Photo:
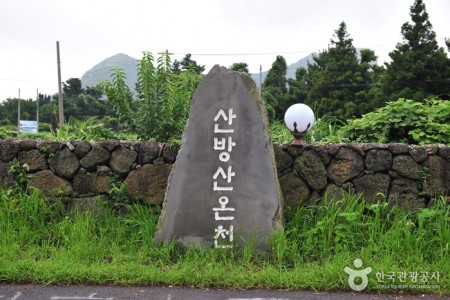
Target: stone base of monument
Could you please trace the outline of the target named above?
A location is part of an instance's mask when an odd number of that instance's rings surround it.
[[[225,248],[241,247],[249,243],[254,244],[257,250],[269,250],[269,237],[283,226],[283,218],[282,214],[283,202],[278,182],[273,150],[268,129],[268,122],[264,105],[254,82],[247,74],[234,71],[215,65],[199,86],[192,99],[189,119],[183,134],[182,147],[169,177],[163,208],[155,237],[155,242],[168,244],[174,242],[182,246]]]

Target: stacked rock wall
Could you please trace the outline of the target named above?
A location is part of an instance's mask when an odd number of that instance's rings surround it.
[[[359,194],[363,194],[366,201],[373,202],[386,199],[390,202],[398,204],[406,209],[415,209],[426,206],[432,198],[440,195],[449,196],[450,182],[450,148],[443,145],[429,145],[421,147],[414,145],[400,144],[356,143],[323,145],[306,143],[300,147],[286,144],[282,145],[274,144],[279,179],[286,204],[291,207],[318,202],[325,194],[330,198],[335,198],[339,199],[348,192]]]
[[[326,195],[340,199],[347,192],[362,193],[367,201],[373,202],[386,197],[390,202],[399,204],[408,210],[427,206],[430,199],[439,195],[449,196],[450,182],[450,147],[441,145],[437,146],[419,146],[403,144],[374,144],[356,143],[323,145],[306,143],[299,147],[288,144],[279,145],[275,142],[274,147],[279,181],[286,204],[292,208],[317,202]],[[80,141],[58,142],[8,139],[0,141],[0,188],[5,188],[13,183],[17,178],[8,171],[13,164],[28,165],[27,175],[30,187],[39,189],[47,195],[63,197],[73,204],[94,201],[99,194],[107,196],[114,184],[124,183],[130,199],[136,201],[145,201],[152,204],[160,204],[163,200],[170,170],[178,151],[167,144],[160,144],[154,141],[136,142],[123,142],[115,141],[93,142]],[[195,170],[193,170],[192,179],[195,180]]]
[[[23,140],[0,140],[0,188],[8,187],[16,180],[15,176],[8,171],[13,164],[27,165],[29,169],[27,176],[30,189],[37,188],[49,197],[62,197],[74,206],[81,205],[94,205],[98,195],[108,196],[113,186],[120,186],[120,182],[124,182],[129,198],[134,201],[141,200],[154,204],[159,204],[163,200],[169,173],[172,165],[176,159],[177,151],[168,145],[150,141],[138,143],[113,141],[95,142],[78,141],[62,142]]]

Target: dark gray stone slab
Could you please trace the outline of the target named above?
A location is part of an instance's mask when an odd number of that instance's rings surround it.
[[[167,183],[171,168],[171,166],[166,164],[147,164],[131,172],[125,180],[125,184],[129,197],[134,200],[141,200],[153,204],[161,204],[164,199]]]
[[[74,152],[78,158],[84,158],[89,152],[92,148],[91,144],[89,142],[85,141],[81,141],[79,142],[78,142],[75,148]]]
[[[389,151],[385,150],[374,149],[369,151],[365,160],[366,169],[370,171],[379,172],[390,170],[392,166],[392,155]]]
[[[279,144],[273,144],[274,150],[275,159],[277,164],[277,172],[279,176],[280,176],[289,172],[290,171],[294,160],[292,156],[288,154],[288,152],[283,150]]]
[[[421,176],[420,165],[415,162],[410,156],[402,155],[398,156],[396,156],[393,161],[393,163],[392,170],[403,176],[413,179],[419,179]]]
[[[28,174],[27,177],[29,179],[29,183],[30,191],[34,188],[38,189],[45,195],[49,197],[69,196],[72,195],[73,191],[71,184],[66,180],[59,177],[49,170],[45,170],[32,174]]]
[[[19,152],[20,150],[18,142],[16,140],[8,139],[3,141],[0,145],[0,159],[4,162],[8,162],[13,160]]]
[[[280,178],[280,184],[283,195],[284,200],[287,207],[294,211],[296,209],[300,206],[307,204],[309,204],[310,195],[310,191],[306,183],[302,179],[297,176],[295,172],[290,172],[290,173]]]
[[[154,140],[151,140],[143,142],[142,141],[139,153],[139,164],[143,164],[152,163],[158,156],[160,151],[160,147],[158,143]]]
[[[282,226],[282,197],[278,183],[272,145],[268,131],[265,109],[254,82],[249,76],[243,73],[231,71],[216,65],[199,86],[192,99],[189,119],[183,135],[182,147],[179,153],[174,167],[170,175],[162,212],[155,238],[156,242],[170,243],[175,239],[178,245],[225,248],[231,246],[242,246],[247,242],[258,243],[257,250],[269,250],[269,236]]]
[[[135,162],[138,155],[137,152],[120,146],[113,151],[111,157],[109,164],[110,164],[112,170],[117,173],[123,175],[125,175],[129,173],[131,169],[132,164]]]
[[[354,151],[346,148],[341,148],[337,154],[330,163],[327,169],[328,175],[331,180],[335,183],[340,186],[346,182],[358,176],[364,169],[364,164],[361,156]]]
[[[19,142],[19,146],[22,151],[27,151],[36,149],[37,142],[36,140],[26,139]]]
[[[426,195],[435,196],[441,195],[450,194],[450,161],[436,155],[430,155],[424,163],[422,171],[421,178],[424,183],[424,192]]]
[[[57,151],[54,156],[50,157],[48,160],[49,165],[55,170],[58,175],[64,178],[69,179],[73,178],[79,169],[80,167],[80,163],[78,159],[74,153],[67,148],[62,149]]]
[[[29,166],[29,170],[31,173],[43,170],[48,169],[48,165],[47,161],[43,155],[37,150],[31,150],[29,151],[19,152],[18,157],[19,162],[21,165],[26,164]]]
[[[314,151],[310,150],[306,150],[303,154],[296,158],[294,165],[295,171],[299,174],[302,179],[304,179],[313,190],[321,190],[327,186],[327,174],[326,170],[319,157]]]
[[[105,164],[110,160],[111,154],[106,149],[101,146],[97,144],[93,144],[90,152],[80,160],[80,163],[82,167],[88,170],[92,170],[96,168],[97,165],[101,165]]]
[[[390,183],[390,176],[386,174],[378,173],[377,174],[361,176],[363,177],[355,179],[354,178],[353,182],[355,189],[358,194],[362,193],[366,202],[373,203],[377,203],[377,201],[383,201],[387,196]]]
[[[425,207],[424,201],[420,201],[418,185],[418,181],[407,178],[400,177],[393,180],[390,191],[388,199],[390,203],[396,204],[403,208],[407,210],[414,210]]]

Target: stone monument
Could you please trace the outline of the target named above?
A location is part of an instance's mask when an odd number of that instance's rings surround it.
[[[216,65],[203,80],[193,96],[189,118],[183,134],[182,147],[169,177],[163,208],[155,237],[156,243],[169,243],[173,241],[182,246],[225,248],[240,247],[250,242],[255,244],[258,250],[269,250],[269,236],[283,226],[282,208],[283,202],[278,182],[275,162],[265,109],[255,83],[247,74],[233,71]]]

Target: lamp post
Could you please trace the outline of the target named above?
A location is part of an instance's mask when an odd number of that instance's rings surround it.
[[[297,146],[301,145],[301,139],[306,133],[314,124],[315,120],[314,113],[310,107],[304,104],[295,104],[290,107],[286,111],[284,119],[286,125],[291,132],[295,139],[292,144]]]

